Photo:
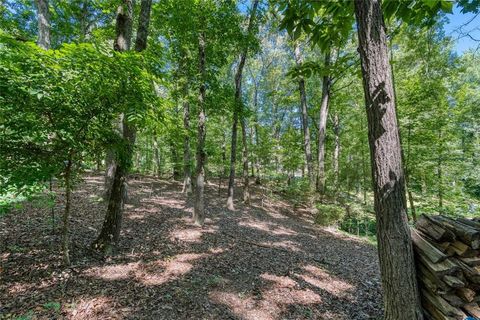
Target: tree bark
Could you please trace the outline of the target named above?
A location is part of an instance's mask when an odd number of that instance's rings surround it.
[[[249,159],[248,149],[247,130],[247,126],[245,117],[242,116],[241,121],[242,139],[243,147],[242,151],[243,169],[243,178],[244,182],[243,195],[243,200],[245,204],[250,204],[250,200],[249,179],[249,174],[248,170],[249,164],[248,165]]]
[[[328,75],[324,75],[322,82],[322,94],[320,111],[319,115],[318,130],[318,142],[317,155],[318,161],[317,166],[317,174],[316,189],[321,195],[325,195],[325,185],[326,181],[325,166],[325,151],[326,129],[329,106],[330,99],[331,83],[331,77]],[[325,53],[324,64],[327,70],[330,66],[331,61],[330,54],[330,50]]]
[[[437,174],[438,190],[437,188],[438,202],[439,208],[443,208],[443,169],[442,171],[443,163],[443,156],[442,152],[443,146],[442,137],[442,133],[441,128],[438,132],[439,145],[438,149],[437,170]]]
[[[305,157],[307,168],[307,174],[310,186],[314,185],[313,184],[313,163],[311,149],[311,141],[309,128],[308,121],[308,109],[306,92],[305,85],[305,79],[301,75],[298,80],[298,85],[300,97],[300,104],[302,125],[303,135],[304,149]],[[301,66],[303,62],[299,46],[295,44],[294,52],[296,64],[297,66]]]
[[[196,155],[196,162],[197,160],[196,172],[195,197],[193,219],[195,224],[199,226],[203,225],[205,220],[204,205],[205,169],[204,167],[206,158],[205,147],[206,130],[205,125],[206,118],[205,114],[206,78],[205,46],[206,46],[205,34],[202,30],[198,37],[199,63],[199,72],[201,76],[201,82],[199,90],[198,103],[199,103],[198,108],[198,137]]]
[[[185,100],[183,103],[183,107],[184,115],[183,113],[184,133],[184,182],[182,192],[183,193],[191,194],[192,190],[191,176],[190,143],[190,109],[189,102]],[[186,99],[186,94],[184,98]],[[188,93],[188,89],[187,90]]]
[[[339,118],[338,113],[335,113],[333,121],[334,143],[333,167],[334,175],[334,185],[335,191],[336,193],[338,189],[339,175],[339,167],[340,145],[340,122]]]
[[[243,103],[241,98],[242,90],[242,74],[248,52],[249,44],[245,45],[241,54],[239,63],[235,77],[235,94],[234,109],[232,127],[231,155],[230,160],[230,172],[228,189],[227,206],[228,210],[234,210],[234,194],[235,172],[237,138],[237,130],[239,117],[241,122],[243,149],[242,151],[243,159],[243,175],[244,181],[243,200],[247,203],[250,201],[248,167],[248,157],[247,130],[243,112]],[[259,0],[255,0],[252,5],[252,8],[247,29],[247,35],[250,35],[252,31],[255,19],[256,12]]]
[[[141,3],[137,33],[135,44],[135,51],[140,52],[147,48],[147,42],[149,29],[152,0],[142,0]]]
[[[93,247],[102,251],[106,254],[111,254],[119,239],[123,214],[124,204],[127,198],[127,193],[126,178],[132,161],[136,134],[135,127],[127,121],[126,117],[122,114],[119,123],[119,133],[125,141],[125,147],[115,151],[113,176],[111,188],[108,194],[108,204],[107,211],[100,235],[93,244]],[[130,49],[132,33],[133,14],[134,0],[123,0],[117,9],[116,28],[116,38],[114,42],[114,48],[116,51],[123,52]],[[139,20],[139,33],[143,36],[142,32],[148,34],[149,14],[142,13]],[[135,41],[137,42],[136,51],[143,51],[146,47],[146,38]],[[148,31],[140,31],[146,28]]]
[[[153,138],[154,155],[155,163],[156,167],[155,170],[157,177],[160,177],[161,175],[161,167],[160,154],[157,137],[155,134]]]
[[[71,207],[71,193],[72,189],[71,182],[72,164],[73,166],[72,157],[72,152],[70,151],[64,173],[65,191],[65,208],[63,218],[62,241],[62,249],[63,261],[66,266],[71,264],[69,252],[69,222]]]
[[[35,0],[37,10],[38,20],[38,34],[37,45],[46,50],[50,49],[51,44],[50,33],[50,23],[49,4],[48,0]]]
[[[374,203],[377,225],[378,248],[385,310],[384,315],[386,320],[410,319],[423,319],[422,310],[420,304],[410,231],[407,223],[405,190],[399,134],[395,106],[394,93],[391,75],[391,67],[389,62],[384,21],[380,2],[376,0],[355,0],[355,13],[358,27],[359,49],[361,61],[368,125],[374,195]]]

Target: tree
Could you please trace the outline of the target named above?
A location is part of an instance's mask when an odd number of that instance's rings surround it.
[[[331,61],[330,54],[330,48],[328,48],[324,55],[324,67],[327,73],[323,75],[322,82],[322,93],[320,109],[318,123],[318,146],[317,150],[318,154],[317,159],[318,161],[317,172],[316,189],[322,196],[325,192],[325,182],[326,178],[325,171],[325,148],[326,130],[329,107],[332,82],[332,77],[328,74]]]
[[[404,194],[405,184],[401,155],[401,150],[395,106],[394,91],[389,60],[385,27],[381,6],[379,0],[355,0],[355,13],[358,26],[359,50],[361,60],[367,116],[368,122],[375,209],[377,224],[378,247],[385,309],[385,319],[423,319],[416,279],[413,251],[406,213],[406,203]]]
[[[235,77],[235,97],[232,127],[231,145],[230,168],[228,189],[227,202],[227,208],[230,210],[234,210],[234,205],[233,201],[234,197],[235,171],[237,136],[237,130],[239,118],[241,123],[243,150],[243,174],[244,182],[243,199],[246,203],[250,202],[248,168],[248,151],[247,132],[242,97],[242,75],[249,48],[249,37],[250,37],[254,26],[256,13],[259,0],[254,0],[253,2],[247,29],[247,42],[243,46]]]
[[[305,159],[307,166],[307,172],[309,184],[311,187],[313,184],[313,161],[311,149],[310,136],[309,124],[308,117],[308,108],[306,91],[305,86],[305,80],[303,76],[299,74],[298,79],[298,87],[300,98],[300,104],[302,125],[303,135],[303,143],[304,147]],[[302,67],[303,59],[300,51],[300,47],[298,43],[294,43],[294,52],[295,60],[297,67]]]
[[[205,126],[206,119],[205,112],[205,105],[206,89],[205,80],[206,76],[205,55],[205,48],[206,44],[205,33],[200,25],[200,31],[198,36],[198,40],[199,62],[198,61],[199,72],[201,76],[199,90],[198,101],[199,105],[198,116],[198,136],[196,156],[196,172],[195,195],[195,200],[193,217],[195,225],[202,226],[205,218],[204,196],[205,180],[205,165],[206,155],[204,150],[205,146],[206,129]],[[200,19],[199,23],[203,26],[204,20]]]
[[[34,0],[37,8],[38,32],[38,37],[37,44],[42,48],[46,50],[50,48],[51,43],[50,36],[50,20],[49,5],[48,0]]]
[[[128,120],[128,115],[122,114],[119,119],[118,128],[118,134],[123,138],[124,143],[111,154],[110,161],[106,177],[113,174],[111,184],[107,190],[108,200],[108,205],[106,214],[102,229],[98,237],[93,244],[94,247],[102,251],[106,254],[110,254],[113,250],[113,246],[117,244],[119,239],[124,206],[127,196],[126,181],[129,168],[131,165],[136,132],[134,125]],[[123,4],[120,5],[117,10],[116,29],[116,38],[114,44],[114,50],[120,52],[128,51],[130,48],[132,29],[133,11],[133,2],[130,0],[123,0]],[[136,44],[136,51],[141,51],[146,48],[151,5],[150,1],[143,0],[141,9]]]

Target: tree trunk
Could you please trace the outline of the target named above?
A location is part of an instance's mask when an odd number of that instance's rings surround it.
[[[325,181],[326,177],[325,172],[325,151],[326,129],[328,113],[330,99],[331,81],[331,77],[328,75],[324,75],[322,83],[322,94],[320,111],[319,115],[318,130],[318,146],[317,150],[318,154],[317,173],[316,189],[321,195],[325,195]],[[325,59],[324,64],[327,69],[330,65],[330,51],[325,52]]]
[[[234,210],[234,194],[235,172],[236,154],[237,138],[238,116],[237,105],[235,105],[234,110],[232,126],[231,143],[230,166],[229,179],[228,184],[227,207],[228,210]]]
[[[337,113],[334,116],[333,125],[334,137],[335,135],[334,142],[335,146],[334,147],[333,164],[334,178],[334,183],[335,193],[338,189],[339,175],[339,166],[340,144],[340,126],[339,117]]]
[[[238,120],[240,119],[242,132],[243,152],[243,172],[244,184],[243,199],[246,203],[250,202],[248,168],[248,151],[246,127],[243,112],[243,103],[241,98],[242,90],[242,74],[248,52],[249,45],[245,45],[241,54],[239,63],[235,77],[235,98],[233,119],[232,128],[231,155],[230,171],[227,202],[227,208],[230,210],[234,210],[234,194],[235,172],[236,155],[237,135]],[[247,29],[247,34],[250,35],[252,31],[255,19],[255,16],[259,0],[255,0],[252,5],[252,8]]]
[[[122,3],[117,7],[116,26],[116,37],[114,43],[114,51],[123,52],[129,50],[130,48],[132,32],[133,10],[133,0],[122,0]],[[105,181],[105,189],[104,198],[108,199],[110,196],[115,173],[117,166],[117,152],[113,149],[107,149]],[[123,131],[124,116],[120,115],[118,123],[118,130],[121,135]]]
[[[142,0],[141,3],[137,33],[135,44],[135,49],[138,53],[146,49],[149,29],[152,0]]]
[[[313,163],[311,149],[310,134],[308,122],[308,109],[306,93],[305,86],[305,79],[301,75],[298,80],[298,84],[300,97],[300,101],[301,115],[303,135],[304,149],[305,157],[307,168],[307,173],[310,186],[314,185],[313,184]],[[301,66],[303,62],[299,46],[295,44],[294,53],[297,66]]]
[[[185,135],[184,138],[184,182],[183,186],[182,193],[190,194],[192,192],[191,173],[190,147],[190,109],[188,101],[184,101],[183,104],[184,114],[183,119]]]
[[[198,47],[199,53],[199,70],[201,77],[201,82],[199,90],[198,103],[199,114],[198,115],[198,136],[196,156],[197,165],[196,171],[195,197],[193,218],[196,225],[201,226],[203,225],[205,219],[204,206],[204,188],[205,182],[204,180],[205,170],[204,166],[206,158],[205,149],[204,151],[205,144],[206,132],[205,123],[206,119],[205,112],[205,104],[206,86],[205,82],[206,76],[205,53],[205,34],[202,30],[199,35],[198,41],[199,41]]]
[[[50,22],[49,5],[48,0],[35,0],[37,10],[38,18],[38,34],[37,45],[46,50],[50,49],[51,44],[50,35]]]
[[[99,236],[93,244],[93,247],[102,251],[106,254],[111,254],[119,239],[120,232],[123,215],[124,204],[127,198],[127,194],[126,177],[133,157],[136,134],[135,127],[129,123],[124,115],[121,115],[119,129],[119,133],[125,141],[125,146],[115,152],[115,167],[111,187],[108,198],[108,204],[106,216]],[[116,38],[114,42],[114,48],[116,51],[123,52],[130,49],[131,42],[134,0],[123,0],[117,9],[116,28]],[[138,26],[140,37],[145,37],[136,40],[136,51],[143,51],[146,47],[146,33],[148,35],[149,14],[145,14],[143,0],[142,7]]]
[[[416,210],[412,193],[410,187],[410,172],[411,168],[410,161],[410,157],[411,153],[410,146],[411,126],[410,125],[408,129],[407,142],[408,145],[407,150],[407,156],[405,168],[405,179],[406,181],[405,188],[407,192],[413,222],[416,222],[417,220]]]
[[[384,20],[379,0],[355,0],[355,13],[358,26],[359,50],[361,62],[368,122],[375,209],[377,222],[378,249],[385,309],[384,315],[386,320],[410,319],[423,319],[418,292],[410,231],[407,223],[404,181],[400,144],[391,72],[388,56]]]
[[[249,204],[250,202],[249,180],[248,165],[248,149],[247,132],[247,128],[246,119],[242,116],[241,122],[242,136],[243,148],[242,152],[243,166],[243,176],[244,184],[243,195],[243,199],[244,203]]]
[[[155,170],[157,177],[160,177],[161,175],[161,167],[160,154],[157,137],[158,136],[154,135],[153,140],[154,153],[155,165],[156,166]]]
[[[172,139],[170,142],[170,147],[172,166],[172,171],[173,179],[178,181],[181,177],[181,163],[179,160],[179,156],[177,151],[177,147]]]
[[[443,159],[442,152],[443,146],[442,137],[442,133],[441,128],[438,133],[438,138],[440,142],[438,155],[437,166],[437,174],[438,188],[437,192],[438,198],[439,203],[438,201],[439,208],[443,208],[443,173],[442,169],[443,165]]]
[[[69,222],[71,207],[71,192],[72,188],[71,183],[72,163],[72,152],[70,151],[65,170],[64,174],[65,190],[65,208],[63,218],[62,241],[62,247],[63,261],[66,266],[71,264],[70,260],[69,249]]]

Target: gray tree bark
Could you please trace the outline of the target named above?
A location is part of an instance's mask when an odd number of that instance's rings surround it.
[[[206,84],[205,85],[206,75],[205,48],[206,46],[205,34],[202,30],[198,37],[199,63],[199,72],[201,76],[201,82],[199,90],[198,103],[198,137],[196,155],[196,172],[195,195],[193,218],[195,224],[201,227],[204,223],[205,217],[204,199],[205,177],[205,163],[206,159],[205,146],[206,132],[205,121],[206,123],[205,108]]]
[[[49,5],[48,0],[35,0],[37,11],[38,19],[37,17],[38,31],[38,35],[37,44],[42,48],[46,50],[50,49],[51,44],[50,33],[50,22]]]
[[[328,75],[324,75],[322,82],[322,92],[321,105],[319,114],[318,131],[318,141],[317,156],[318,160],[317,165],[317,174],[316,189],[321,195],[325,194],[326,177],[325,170],[325,151],[326,131],[328,112],[329,108],[331,85],[331,77]],[[325,59],[324,64],[327,69],[330,65],[330,53],[328,50],[325,54]]]
[[[378,248],[385,310],[384,315],[386,320],[406,320],[423,319],[416,278],[416,273],[409,227],[407,222],[404,177],[392,79],[391,68],[389,61],[385,28],[381,6],[379,0],[354,0],[355,12],[358,28],[359,50],[361,61],[368,126],[374,196],[374,203],[377,225]]]
[[[248,150],[247,131],[246,124],[243,113],[243,103],[241,98],[242,90],[242,74],[249,48],[248,44],[245,45],[241,54],[239,63],[235,77],[235,103],[232,126],[231,156],[230,159],[230,172],[228,189],[227,206],[228,210],[234,210],[234,194],[235,172],[237,138],[237,130],[239,117],[241,122],[243,149],[242,151],[243,159],[243,175],[244,183],[243,200],[247,203],[250,201],[248,167]],[[250,35],[254,25],[256,13],[259,1],[255,0],[252,5],[252,8],[247,29],[247,34]]]
[[[305,85],[305,79],[301,75],[298,80],[298,84],[300,97],[300,101],[301,115],[303,135],[304,149],[305,157],[307,168],[307,175],[311,187],[313,184],[313,161],[311,149],[311,141],[309,128],[308,121],[308,109],[306,92]],[[299,46],[295,44],[294,52],[296,64],[297,66],[301,66],[303,62]]]
[[[182,193],[190,194],[192,192],[191,173],[190,138],[190,133],[189,135],[190,127],[190,106],[188,101],[183,101],[183,119],[185,135],[184,138],[184,182],[183,186]],[[188,92],[188,89],[185,90]]]
[[[127,176],[133,155],[133,151],[136,137],[136,131],[134,126],[128,122],[125,116],[121,115],[119,123],[119,133],[126,142],[126,148],[115,153],[115,157],[112,157],[113,175],[112,183],[108,195],[108,204],[106,216],[99,236],[94,243],[93,246],[107,254],[111,254],[119,239],[123,214],[124,204],[127,198]],[[134,0],[123,0],[117,9],[116,28],[116,38],[114,42],[114,50],[122,52],[130,50],[132,31]],[[142,38],[144,34],[148,34],[149,14],[142,13],[139,19],[139,30],[148,29],[140,32]],[[136,40],[136,51],[143,51],[146,47],[146,38]]]
[[[339,118],[338,113],[335,113],[333,120],[334,143],[333,165],[334,177],[334,185],[335,191],[336,193],[338,189],[339,177],[339,165],[340,147],[341,149],[340,142],[340,122]]]

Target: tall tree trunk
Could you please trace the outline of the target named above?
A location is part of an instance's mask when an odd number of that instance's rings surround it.
[[[73,166],[72,157],[72,151],[70,151],[64,173],[65,191],[65,208],[63,218],[62,241],[62,249],[63,261],[65,265],[70,265],[69,244],[69,223],[71,207],[71,193],[72,189],[71,182],[72,164]]]
[[[130,49],[132,33],[133,9],[133,0],[122,0],[122,3],[117,7],[116,26],[116,37],[114,43],[114,50],[120,52],[126,51]],[[109,199],[110,195],[115,173],[117,166],[117,152],[113,149],[107,149],[105,181],[105,190],[104,199]],[[120,134],[123,134],[124,120],[123,114],[118,119],[118,130]]]
[[[378,248],[385,310],[384,315],[386,320],[410,319],[423,319],[416,278],[416,274],[410,232],[407,221],[404,181],[399,134],[395,106],[394,93],[387,47],[385,28],[381,6],[379,0],[355,0],[355,13],[358,26],[359,50],[361,61],[368,122],[372,172],[377,228]]]
[[[340,122],[339,118],[338,113],[335,113],[333,121],[334,140],[334,150],[333,161],[334,181],[334,185],[335,191],[336,193],[338,189],[339,173],[339,167],[340,145]]]
[[[242,139],[243,147],[242,151],[243,169],[243,176],[244,184],[243,195],[243,199],[244,203],[249,204],[250,202],[249,176],[248,162],[249,162],[248,148],[247,131],[247,127],[246,120],[244,116],[242,116],[241,119]]]
[[[311,149],[311,141],[309,128],[308,121],[308,109],[306,92],[305,85],[305,79],[301,75],[298,80],[298,85],[300,97],[301,118],[302,122],[303,138],[305,158],[306,163],[307,167],[307,173],[310,187],[313,185],[313,163]],[[299,46],[295,43],[294,53],[297,66],[301,66],[303,62]]]
[[[147,47],[147,42],[149,30],[150,19],[152,0],[142,0],[141,3],[140,13],[135,44],[135,50],[138,52],[144,51]]]
[[[438,157],[437,164],[437,174],[438,190],[437,188],[438,202],[439,208],[443,208],[443,169],[442,171],[443,163],[443,150],[442,133],[441,128],[438,133],[439,145]]]
[[[321,195],[325,195],[325,181],[326,177],[325,170],[325,151],[326,129],[329,105],[330,99],[331,81],[331,77],[328,75],[324,75],[322,82],[322,92],[321,105],[319,114],[318,129],[318,142],[317,155],[318,161],[317,166],[317,174],[316,189]],[[328,69],[331,63],[330,58],[330,51],[325,52],[324,64],[326,69]]]
[[[134,147],[136,136],[136,131],[134,126],[128,122],[125,116],[121,114],[119,133],[125,141],[125,146],[115,152],[114,163],[114,170],[112,182],[108,197],[108,204],[106,216],[99,236],[94,243],[93,246],[107,254],[111,254],[114,246],[118,243],[123,215],[124,204],[127,198],[127,193],[126,178],[133,156]],[[117,9],[116,28],[116,38],[114,42],[114,50],[122,52],[129,50],[131,45],[133,14],[134,0],[123,0]],[[139,20],[138,33],[140,39],[136,38],[136,51],[143,51],[146,47],[146,38],[148,33],[149,15],[144,12],[145,8],[143,1]]]
[[[185,135],[184,138],[184,181],[183,186],[182,193],[190,194],[192,192],[191,173],[190,147],[190,107],[188,101],[183,101],[183,119]]]
[[[411,152],[410,147],[411,128],[410,124],[408,128],[407,139],[407,157],[405,167],[405,181],[406,179],[405,187],[406,191],[407,191],[411,214],[412,216],[413,222],[416,222],[417,220],[416,210],[413,197],[410,186],[410,175],[411,177],[410,170],[411,170],[410,159]]]
[[[362,177],[363,200],[363,204],[366,205],[367,203],[367,171],[366,166],[365,143],[363,135],[360,138],[361,146],[361,150],[362,170]],[[364,126],[364,120],[361,116],[360,121],[361,130],[363,130]]]
[[[241,96],[242,94],[242,74],[248,52],[249,44],[245,45],[241,54],[239,63],[235,77],[235,93],[234,110],[232,126],[231,156],[230,159],[230,172],[228,189],[227,206],[228,210],[234,210],[234,194],[235,172],[237,138],[237,130],[239,117],[241,122],[243,149],[243,172],[244,184],[243,199],[246,203],[250,202],[248,168],[248,151],[246,125],[243,113],[243,104]],[[247,34],[250,35],[253,28],[259,0],[254,0],[247,29]]]
[[[255,139],[255,144],[257,147],[260,145],[259,138],[259,127],[257,115],[258,97],[258,86],[256,82],[255,81],[254,94],[254,113],[255,111],[254,122],[253,127],[254,131],[252,134],[252,137],[254,132]],[[257,152],[255,159],[254,160],[254,164],[256,172],[255,179],[255,184],[259,185],[260,183],[261,185],[260,173],[260,169],[259,156]]]
[[[218,192],[219,196],[221,194],[221,190],[222,182],[223,178],[226,177],[227,173],[227,169],[226,165],[227,159],[227,154],[226,147],[227,139],[226,132],[224,131],[222,131],[222,147],[221,145],[222,153],[222,160],[221,171],[219,175],[219,183]]]
[[[37,11],[38,19],[37,17],[38,29],[38,34],[37,45],[46,50],[50,49],[51,44],[50,33],[50,22],[49,5],[48,0],[35,0]]]
[[[154,135],[153,140],[154,153],[155,165],[155,170],[157,177],[160,177],[161,175],[161,164],[159,147],[157,137],[158,136]]]
[[[205,33],[201,31],[198,38],[199,62],[199,72],[201,76],[201,82],[199,90],[198,103],[198,137],[196,155],[196,173],[195,194],[194,211],[193,215],[194,223],[199,226],[203,225],[205,218],[204,205],[205,169],[204,167],[206,158],[205,147],[206,130],[205,123],[206,120],[205,109],[206,83],[205,85],[206,78],[205,45],[206,47]]]

